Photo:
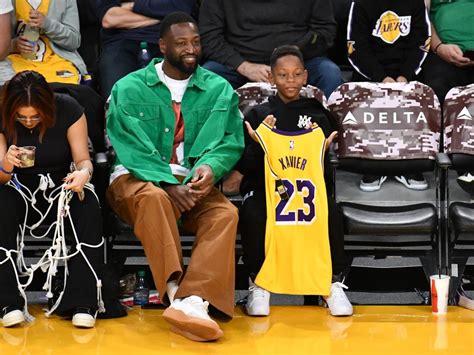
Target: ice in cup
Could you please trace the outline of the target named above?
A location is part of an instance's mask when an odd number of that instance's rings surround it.
[[[36,45],[38,40],[40,36],[39,29],[28,25],[25,25],[25,29],[24,30],[23,35],[33,46],[33,51],[31,52],[22,52],[21,55],[26,59],[32,60],[36,59]]]
[[[450,276],[446,275],[431,275],[430,278],[431,300],[433,314],[446,314],[447,312],[448,300],[449,290]]]
[[[23,168],[33,167],[35,163],[35,153],[36,147],[34,146],[24,146],[19,148],[20,152],[18,156],[21,162]]]

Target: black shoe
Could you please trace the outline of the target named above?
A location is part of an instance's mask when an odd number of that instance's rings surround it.
[[[419,174],[412,174],[401,176],[396,176],[395,179],[404,185],[408,188],[414,190],[424,190],[428,188],[428,184],[427,182],[421,173],[417,173]]]
[[[474,195],[474,176],[470,173],[469,172],[458,176],[457,181],[460,187],[471,195]]]
[[[387,176],[365,175],[361,178],[360,185],[360,189],[363,191],[368,192],[372,192],[380,190],[382,184],[386,181],[387,177]]]

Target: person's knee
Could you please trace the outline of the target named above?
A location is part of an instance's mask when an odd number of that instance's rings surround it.
[[[160,188],[156,188],[154,189],[148,189],[141,194],[140,199],[139,206],[146,208],[155,208],[163,206],[163,208],[170,208],[170,202],[167,192]]]
[[[327,60],[322,61],[319,66],[319,69],[321,73],[321,75],[335,78],[340,79],[342,74],[341,75],[341,70],[338,65],[331,61],[331,60],[327,59]]]
[[[229,202],[229,203],[225,205],[223,209],[221,214],[220,219],[224,225],[237,225],[239,218],[239,213],[237,208],[233,204]]]

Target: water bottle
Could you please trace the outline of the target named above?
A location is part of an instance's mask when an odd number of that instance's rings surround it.
[[[137,274],[137,278],[133,296],[134,296],[134,304],[137,305],[143,305],[148,303],[149,295],[149,289],[146,284],[145,279],[145,271],[139,271]]]
[[[138,64],[140,68],[142,68],[146,67],[151,60],[152,59],[150,54],[147,48],[147,42],[141,42],[140,45],[140,50],[138,58]]]

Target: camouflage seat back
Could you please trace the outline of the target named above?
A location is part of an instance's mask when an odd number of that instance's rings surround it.
[[[275,95],[277,91],[275,86],[264,82],[258,82],[254,83],[248,83],[235,90],[240,99],[239,107],[244,116],[245,116],[252,107],[262,104],[268,101],[268,98]],[[302,97],[315,98],[322,103],[324,107],[327,107],[327,101],[322,91],[316,87],[309,85],[302,88],[300,93]]]
[[[340,86],[328,99],[329,109],[337,119],[341,127],[338,140],[338,155],[340,159],[349,158],[357,158],[388,161],[397,160],[434,159],[439,147],[441,117],[439,102],[432,89],[427,86],[417,82],[411,82],[407,84],[395,83],[387,84],[363,82],[359,83],[347,83]]]
[[[474,84],[461,87],[456,87],[450,90],[446,96],[443,108],[443,114],[445,129],[445,151],[449,154],[458,153],[474,155]]]

